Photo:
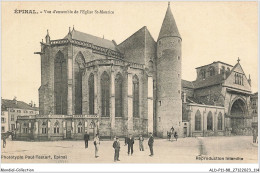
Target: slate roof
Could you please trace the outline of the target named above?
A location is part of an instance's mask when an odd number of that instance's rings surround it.
[[[38,111],[40,109],[37,107],[32,107],[28,104],[22,101],[17,101],[17,105],[15,101],[15,100],[2,99],[2,103],[1,103],[3,108],[12,108],[21,109],[30,110],[34,110]]]
[[[171,11],[170,5],[169,4],[163,21],[163,22],[158,38],[158,40],[162,38],[163,37],[175,36],[181,38],[181,37],[178,30],[175,20]]]
[[[193,85],[195,89],[197,88],[201,88],[205,87],[210,86],[221,84],[224,80],[223,81],[223,76],[222,74],[218,74],[213,76],[208,77],[204,80],[197,80],[192,82]]]
[[[74,28],[71,32],[72,36],[72,39],[74,39],[87,42],[92,43],[95,45],[106,48],[116,51],[116,45],[112,42],[114,41],[112,41],[95,36],[85,33],[78,31],[77,32]],[[66,39],[69,37],[69,34],[68,34],[63,38]]]

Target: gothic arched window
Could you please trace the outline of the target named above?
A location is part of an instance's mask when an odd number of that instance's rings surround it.
[[[106,73],[108,72],[104,72],[101,76],[101,102],[102,106],[101,104],[102,110],[102,116],[110,116],[110,78],[108,74]]]
[[[139,117],[139,80],[136,74],[133,78],[133,116],[135,117]]]
[[[218,116],[218,130],[222,130],[223,119],[222,118],[222,113],[220,112]]]
[[[199,110],[198,110],[195,115],[195,131],[200,131],[201,129],[201,114]]]
[[[207,116],[207,130],[213,130],[213,121],[212,112],[210,111]]]
[[[82,76],[84,71],[85,65],[85,60],[83,54],[80,52],[79,52],[76,57],[74,65],[74,70],[75,88],[75,114],[82,114]]]
[[[55,97],[55,114],[61,114],[66,115],[67,113],[67,63],[65,57],[64,59],[64,54],[60,51],[56,54],[55,58],[54,71],[54,91]]]
[[[122,117],[123,113],[123,78],[121,74],[119,72],[116,76],[115,81],[115,116],[118,117]]]
[[[57,120],[54,125],[54,133],[57,134],[55,133],[59,134],[59,122]]]
[[[94,99],[94,93],[95,95],[94,90],[94,75],[91,73],[88,80],[89,92],[89,114],[92,115],[94,114],[94,106],[95,108]]]

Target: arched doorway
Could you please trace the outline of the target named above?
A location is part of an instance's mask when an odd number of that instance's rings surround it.
[[[232,105],[230,110],[231,122],[232,133],[238,135],[243,135],[243,131],[245,128],[246,127],[245,120],[247,113],[247,106],[245,101],[240,98],[236,100],[235,100]]]

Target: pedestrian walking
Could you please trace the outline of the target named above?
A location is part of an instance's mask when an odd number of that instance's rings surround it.
[[[6,138],[8,137],[4,136],[2,137],[3,141],[3,148],[7,147],[6,146]]]
[[[150,135],[148,142],[148,145],[150,149],[150,155],[148,156],[153,156],[154,155],[153,150],[153,146],[154,140],[153,135],[151,132]]]
[[[89,134],[87,132],[84,136],[85,146],[85,148],[88,148]]]
[[[126,134],[125,139],[125,146],[126,146],[128,142],[128,138]]]
[[[144,148],[143,143],[144,139],[141,134],[139,137],[139,147],[140,151],[144,151]]]
[[[176,131],[174,134],[174,138],[176,139],[177,142],[178,136],[177,132]]]
[[[170,137],[171,135],[170,140],[173,141],[174,133],[174,129],[172,125],[172,128],[170,130]]]
[[[95,158],[99,157],[98,154],[100,142],[98,134],[96,134],[96,137],[94,139],[95,153]]]
[[[131,156],[133,153],[133,149],[134,139],[130,133],[127,143],[128,141],[128,156],[130,153],[130,149],[131,151]]]
[[[114,141],[113,146],[113,147],[115,151],[114,156],[114,162],[119,161],[121,161],[119,159],[120,145],[119,139],[120,138],[116,137],[116,141]]]
[[[253,129],[253,143],[256,143],[256,131],[257,130]]]

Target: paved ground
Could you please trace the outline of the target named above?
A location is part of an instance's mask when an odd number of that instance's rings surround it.
[[[149,157],[149,149],[147,143],[147,138],[144,142],[145,151],[139,151],[138,145],[138,141],[135,141],[134,148],[134,153],[131,157],[127,155],[127,146],[124,146],[124,141],[121,141],[120,162],[116,163],[225,163],[257,163],[258,149],[258,145],[252,143],[252,137],[246,136],[234,136],[230,137],[218,137],[196,138],[181,138],[176,141],[170,142],[165,139],[155,139],[154,150],[155,155],[153,157]],[[89,141],[89,148],[85,149],[83,141],[56,141],[36,142],[14,141],[7,140],[7,145],[4,149],[1,145],[2,157],[2,162],[5,163],[114,163],[113,160],[114,151],[112,147],[112,141],[101,141],[99,154],[99,158],[94,158],[94,148],[93,141]],[[226,160],[204,160],[202,161],[195,158],[200,154],[202,154],[203,158],[216,157],[224,158]],[[55,155],[67,156],[67,159],[54,159]],[[36,158],[36,155],[48,157],[50,154],[50,158],[46,159],[40,159]],[[239,159],[243,158],[243,160],[227,160],[226,156]],[[24,159],[15,160],[14,156],[22,156]],[[28,156],[34,156],[34,159],[25,159],[26,154]],[[6,159],[6,157],[11,157],[13,158]]]

